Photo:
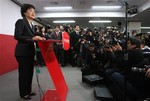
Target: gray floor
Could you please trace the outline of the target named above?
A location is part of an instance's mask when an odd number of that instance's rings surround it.
[[[81,82],[81,72],[79,68],[75,67],[64,67],[66,68],[62,68],[63,73],[69,89],[68,95],[67,97],[67,101],[95,101],[93,94],[93,88],[89,86],[88,85]],[[10,72],[1,76],[0,77],[0,101],[22,101],[24,100],[20,99],[18,91],[18,71],[16,70],[11,72]],[[53,89],[54,87],[50,77],[46,68],[44,67],[45,68],[40,68],[40,74],[38,75],[39,77],[41,88],[45,91],[49,89]],[[33,84],[33,91],[37,93],[37,95],[33,97],[32,98],[30,101],[40,101],[40,98],[39,91],[36,79],[36,73],[34,73]]]

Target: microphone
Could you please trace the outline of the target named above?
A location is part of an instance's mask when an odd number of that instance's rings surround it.
[[[38,17],[35,19],[39,19],[37,20],[42,21],[42,19]]]

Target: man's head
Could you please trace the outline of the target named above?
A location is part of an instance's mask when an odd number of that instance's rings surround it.
[[[134,38],[129,38],[127,41],[127,48],[128,50],[140,48],[141,43],[140,39]]]
[[[60,26],[58,25],[55,26],[55,31],[58,32],[60,31]]]
[[[60,26],[60,31],[63,32],[64,30],[64,26]]]
[[[89,46],[90,51],[94,51],[95,47],[95,44],[94,43],[90,43]]]
[[[47,26],[47,32],[49,33],[53,32],[53,30],[51,26]]]
[[[75,25],[75,31],[79,31],[78,32],[80,31],[80,26],[79,25]]]

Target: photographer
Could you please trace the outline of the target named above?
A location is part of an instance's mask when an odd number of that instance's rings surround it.
[[[83,74],[90,74],[97,73],[98,68],[99,64],[99,62],[100,58],[99,60],[100,55],[98,50],[97,52],[97,48],[96,50],[94,43],[90,43],[88,49],[87,50],[86,57],[86,61],[87,67],[83,69],[81,70],[83,70]]]
[[[88,47],[89,44],[88,44],[85,36],[83,36],[81,41],[80,50],[81,64],[82,67],[86,66],[86,55]]]
[[[119,71],[120,72],[124,70],[123,65],[123,61],[124,63],[123,58],[123,53],[122,48],[118,42],[114,42],[113,44],[112,42],[112,45],[108,47],[109,46],[105,46],[104,49],[106,56],[104,56],[108,58],[106,58],[107,60],[107,61],[104,67],[105,70],[106,68],[106,73],[109,74],[114,73],[112,72]]]
[[[149,93],[150,85],[149,87],[150,83],[150,79],[149,78],[150,76],[149,72],[150,74],[150,69],[149,69],[145,72],[136,71],[133,69],[131,68],[136,67],[136,70],[144,68],[145,67],[143,66],[148,64],[144,57],[142,50],[140,48],[140,40],[135,38],[130,38],[130,40],[129,38],[127,42],[128,56],[128,67],[124,73],[114,72],[112,73],[110,77],[113,79],[120,88],[120,90],[121,88],[123,92],[124,91],[125,83],[125,76],[127,80],[126,85],[126,95],[131,98],[134,99],[135,99],[139,96],[145,96],[145,94],[149,94],[148,91]]]

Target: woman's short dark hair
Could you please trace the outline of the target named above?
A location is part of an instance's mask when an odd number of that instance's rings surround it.
[[[46,32],[46,28],[43,26],[42,25],[39,29],[40,32],[42,32],[42,29],[45,28],[45,32]]]
[[[23,18],[25,15],[24,13],[26,13],[28,9],[32,9],[31,8],[35,9],[35,7],[33,5],[29,4],[23,4],[21,7],[21,14]]]

